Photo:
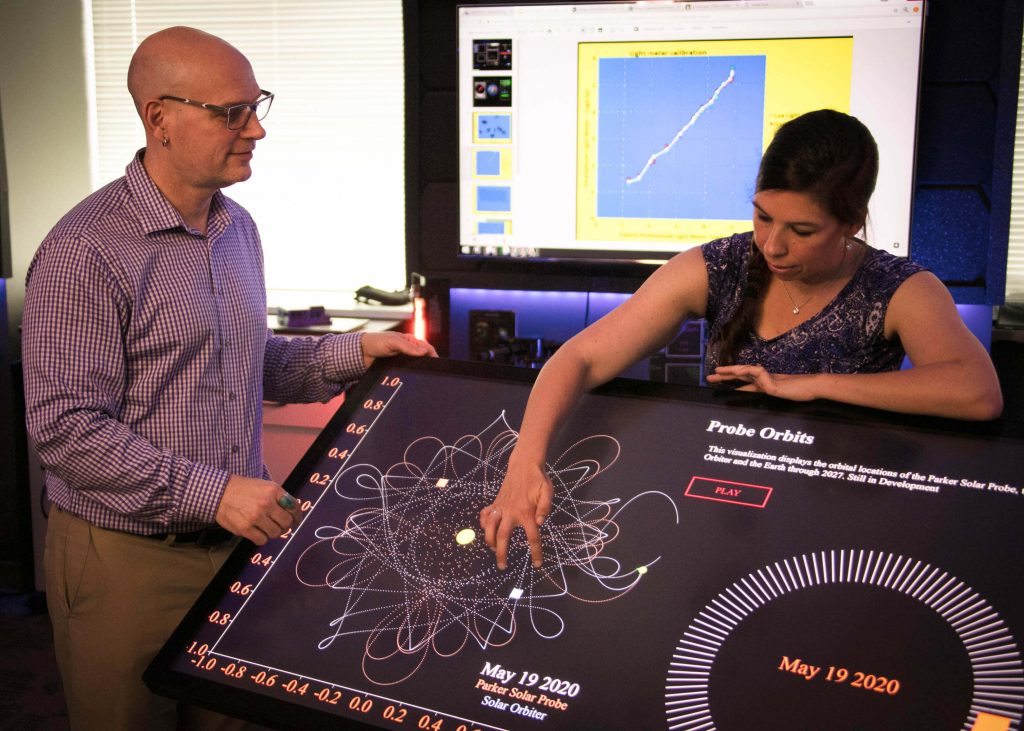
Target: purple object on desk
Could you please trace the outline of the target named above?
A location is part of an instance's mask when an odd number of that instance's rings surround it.
[[[293,328],[327,325],[331,325],[331,319],[323,306],[314,306],[304,310],[286,310],[280,307],[277,312],[278,322],[281,326]]]

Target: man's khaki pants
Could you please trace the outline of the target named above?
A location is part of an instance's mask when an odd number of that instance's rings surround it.
[[[242,728],[241,722],[150,694],[142,680],[143,672],[234,547],[236,540],[211,549],[193,545],[171,546],[158,540],[98,528],[53,506],[50,512],[44,557],[47,601],[53,627],[56,654],[63,681],[72,729],[76,731],[195,728],[200,729]]]

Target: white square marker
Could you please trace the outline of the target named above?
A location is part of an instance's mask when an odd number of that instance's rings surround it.
[[[446,478],[439,478],[436,483],[436,487],[440,488],[444,488],[448,486],[449,480]]]
[[[513,600],[517,600],[521,598],[524,592],[521,588],[515,588],[510,591],[509,598]]]

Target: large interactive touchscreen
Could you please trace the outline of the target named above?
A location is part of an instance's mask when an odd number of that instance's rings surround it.
[[[515,536],[507,570],[498,571],[476,520],[500,486],[529,392],[531,371],[431,360],[378,363],[352,394],[286,483],[305,511],[299,528],[261,547],[241,546],[147,671],[146,681],[159,692],[284,728],[348,726],[466,731],[478,729],[1020,729],[1024,690],[1020,648],[1024,639],[1022,441],[1007,434],[946,431],[910,421],[768,405],[759,397],[616,382],[582,400],[548,455],[556,502],[543,534],[544,567],[532,569],[521,535]]]

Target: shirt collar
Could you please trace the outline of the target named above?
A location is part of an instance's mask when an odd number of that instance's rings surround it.
[[[162,231],[176,229],[191,232],[178,211],[161,192],[147,172],[143,164],[144,148],[138,151],[126,169],[127,186],[137,206],[139,219],[144,232],[148,235]],[[207,237],[212,240],[220,236],[233,221],[225,203],[225,198],[221,191],[217,191],[212,198],[208,226]]]

